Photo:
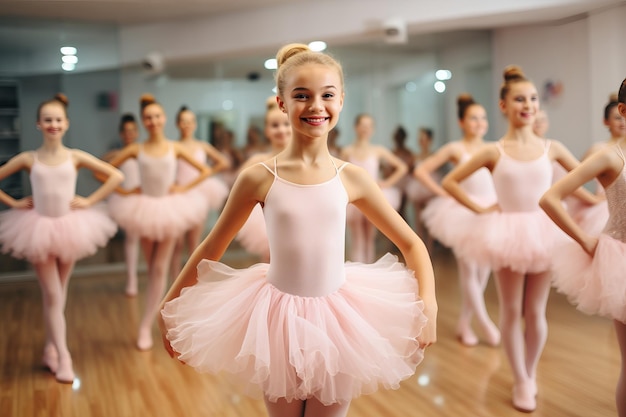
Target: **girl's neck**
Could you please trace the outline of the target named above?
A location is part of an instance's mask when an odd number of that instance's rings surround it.
[[[155,133],[157,134],[152,134],[148,137],[147,141],[151,143],[156,143],[168,141],[167,140],[163,133]]]
[[[51,154],[59,153],[65,149],[64,145],[59,141],[54,141],[44,140],[39,150],[40,151],[44,153]]]
[[[514,127],[510,126],[507,132],[502,139],[505,140],[518,142],[522,144],[529,142],[535,141],[540,138],[534,133],[531,125],[526,125],[521,127]]]
[[[358,135],[355,141],[355,146],[360,147],[367,147],[370,145],[370,141],[369,137],[366,136],[362,137],[358,137]]]
[[[193,135],[188,135],[190,136],[181,136],[179,140],[181,142],[191,142],[195,141],[195,139]]]
[[[320,137],[316,138],[306,137],[299,137],[294,135],[294,136],[287,146],[285,146],[283,153],[287,154],[290,158],[301,159],[308,161],[315,161],[321,158],[327,157],[330,153],[327,146],[327,137]]]
[[[464,135],[462,139],[463,143],[464,143],[469,146],[479,145],[484,143],[483,137],[482,136],[472,135]]]

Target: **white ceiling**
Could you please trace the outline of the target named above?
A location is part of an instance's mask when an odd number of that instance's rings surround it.
[[[12,56],[36,55],[42,51],[58,51],[59,46],[69,41],[76,43],[91,37],[99,44],[115,40],[116,28],[176,21],[183,23],[186,19],[198,19],[225,14],[250,13],[263,8],[305,6],[328,7],[334,2],[305,3],[301,0],[70,0],[61,1],[0,0],[0,58],[0,76],[3,71],[3,59]],[[486,1],[480,2],[481,13],[469,16],[460,14],[453,19],[430,24],[408,25],[409,41],[403,45],[394,45],[392,50],[381,41],[380,33],[374,33],[369,36],[361,34],[351,42],[333,49],[346,63],[346,57],[351,57],[354,68],[367,67],[364,63],[371,65],[373,55],[393,63],[398,57],[437,50],[447,44],[456,43],[472,37],[483,37],[492,29],[507,26],[537,24],[558,24],[579,18],[600,8],[615,6],[626,2],[618,0],[548,0],[533,7],[527,7],[523,12],[499,13],[484,10]],[[244,78],[251,72],[263,72],[262,63],[267,51],[261,51],[244,56],[196,58],[192,61],[167,61],[168,76],[183,78]],[[500,3],[519,4],[520,0],[501,0]],[[323,25],[320,25],[320,38],[323,38]],[[429,1],[429,7],[436,7],[433,2]],[[116,62],[109,58],[114,68]]]

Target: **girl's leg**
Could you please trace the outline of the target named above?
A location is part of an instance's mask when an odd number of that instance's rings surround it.
[[[621,369],[615,395],[618,414],[618,417],[626,417],[626,324],[615,320],[614,322],[616,333],[621,355]]]
[[[299,400],[295,400],[288,402],[284,399],[280,398],[277,402],[272,402],[265,398],[265,404],[269,417],[304,417],[304,401]]]
[[[172,253],[176,241],[172,238],[157,242],[142,239],[142,245],[147,256],[148,268],[148,281],[144,313],[139,328],[137,343],[138,350],[150,350],[153,344],[152,333],[152,326],[157,315],[159,306],[165,290],[167,274],[169,269]]]
[[[42,293],[44,320],[51,343],[56,350],[58,357],[58,362],[53,361],[46,363],[52,371],[56,373],[56,378],[59,382],[70,383],[74,381],[74,376],[71,357],[67,346],[66,335],[66,323],[64,315],[64,309],[66,296],[67,280],[64,284],[61,279],[56,259],[50,257],[47,261],[40,263],[34,265]],[[48,344],[45,349],[49,349]]]
[[[341,404],[337,403],[326,406],[314,398],[306,400],[305,404],[304,417],[345,417],[349,411],[350,402]]]
[[[173,249],[171,258],[170,271],[169,271],[171,279],[175,279],[178,275],[182,267],[182,255],[184,248],[185,238],[187,234],[186,232],[185,234],[175,241],[175,244]]]
[[[533,390],[536,395],[536,376],[537,366],[547,340],[548,332],[548,328],[546,316],[546,308],[551,286],[550,273],[547,272],[539,274],[532,274],[527,277],[524,298],[525,335],[526,345],[526,367],[527,373],[533,384]]]
[[[461,292],[461,305],[459,319],[457,325],[457,336],[462,344],[468,346],[474,346],[478,344],[478,339],[471,327],[471,322],[473,313],[473,309],[471,305],[470,294],[470,283],[472,271],[471,265],[466,261],[460,258],[456,257],[458,271],[458,275]]]
[[[138,279],[137,275],[139,251],[139,235],[131,234],[127,232],[125,236],[124,247],[127,275],[125,292],[127,296],[133,297],[137,295],[138,289]]]
[[[536,402],[531,381],[527,372],[525,356],[525,341],[521,326],[522,303],[524,286],[524,276],[508,269],[502,269],[495,274],[499,299],[500,317],[500,328],[502,335],[502,343],[513,373],[514,380],[513,395],[513,406],[520,411],[530,412],[536,408]]]
[[[459,319],[458,332],[462,342],[469,345],[475,345],[478,341],[471,329],[471,319],[473,314],[475,317],[489,345],[494,346],[499,345],[501,336],[500,332],[489,316],[484,301],[484,292],[490,271],[488,268],[480,267],[474,262],[469,261],[457,258],[462,297],[462,304],[461,315]]]
[[[362,226],[364,243],[365,247],[364,256],[366,263],[371,263],[375,261],[376,251],[376,230],[373,224],[363,216],[363,222]]]

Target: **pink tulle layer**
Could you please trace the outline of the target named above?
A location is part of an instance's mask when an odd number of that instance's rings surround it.
[[[263,260],[269,260],[270,252],[264,215],[260,204],[257,204],[252,211],[243,226],[238,233],[236,239],[247,252],[260,256]]]
[[[599,235],[605,227],[609,217],[608,204],[606,200],[604,200],[594,205],[581,209],[577,215],[577,220],[583,230],[584,230],[589,234],[595,236]]]
[[[562,246],[555,253],[554,265],[553,284],[559,292],[564,293],[573,304],[584,313],[605,316],[626,323],[626,244],[607,235],[601,233],[595,255],[591,258],[577,243],[570,243]]]
[[[0,213],[0,241],[3,253],[9,253],[16,258],[25,259],[33,263],[41,263],[54,256],[65,262],[72,262],[94,254],[98,248],[106,246],[109,240],[117,231],[117,225],[107,214],[105,205],[98,205],[87,209],[72,210],[68,214],[57,217],[42,216],[35,209],[13,209]]]
[[[421,217],[430,234],[447,247],[451,248],[456,253],[458,249],[466,245],[471,245],[479,231],[476,227],[476,220],[480,216],[459,203],[451,197],[435,197],[431,199],[423,210]]]
[[[221,209],[229,193],[229,189],[225,182],[220,178],[213,176],[205,180],[197,186],[191,189],[191,193],[197,192],[206,202],[208,210],[217,210]]]
[[[110,197],[108,201],[111,217],[126,231],[158,242],[168,238],[177,238],[206,218],[207,214],[206,204],[200,200],[196,193],[185,193],[183,194],[170,194],[160,197],[154,197],[143,194],[134,194],[126,196],[114,195]]]
[[[537,210],[528,212],[495,212],[481,215],[476,217],[474,238],[471,244],[460,245],[456,249],[456,253],[463,258],[476,261],[480,264],[488,266],[495,271],[506,268],[522,274],[544,272],[551,269],[553,256],[556,247],[572,240],[557,227],[543,211]]]
[[[357,396],[374,392],[381,386],[396,389],[401,381],[411,376],[423,358],[423,350],[419,348],[416,340],[426,322],[422,301],[417,298],[417,285],[414,276],[393,256],[388,254],[373,264],[345,263],[346,281],[337,291],[322,297],[301,297],[282,292],[265,280],[268,264],[257,264],[245,270],[236,270],[217,262],[203,260],[198,267],[198,284],[183,290],[180,297],[166,304],[162,312],[172,346],[180,354],[179,358],[200,372],[225,372],[234,377],[248,395],[266,395],[272,402],[282,397],[289,401],[314,397],[325,404],[346,402]]]

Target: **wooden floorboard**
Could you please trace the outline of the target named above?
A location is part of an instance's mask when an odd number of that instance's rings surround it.
[[[134,338],[142,306],[142,297],[131,299],[123,296],[124,278],[120,272],[72,278],[67,308],[68,338],[79,383],[73,386],[60,384],[40,366],[43,336],[39,288],[34,281],[0,284],[0,417],[33,416],[127,417],[146,416],[213,416],[236,417],[265,416],[263,402],[241,396],[225,378],[197,373],[171,359],[159,345],[149,352],[139,352],[134,347]],[[354,400],[348,417],[391,416],[466,416],[497,417],[522,416],[510,406],[511,374],[501,348],[493,348],[483,345],[471,348],[461,346],[453,337],[459,301],[455,264],[448,252],[439,250],[434,258],[439,302],[439,342],[427,350],[425,359],[413,377],[403,382],[399,390],[383,391]],[[562,295],[553,292],[548,309],[549,339],[539,367],[538,409],[530,415],[541,417],[615,417],[614,390],[619,370],[619,354],[612,324],[609,320],[583,315],[570,306]],[[492,282],[486,296],[490,313],[497,320],[497,302]]]

